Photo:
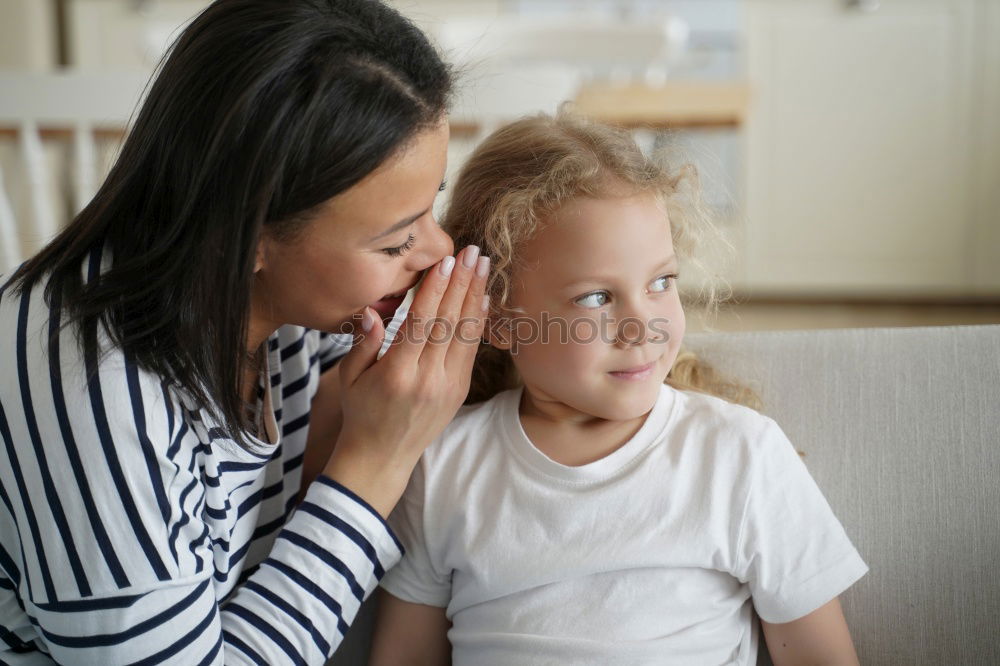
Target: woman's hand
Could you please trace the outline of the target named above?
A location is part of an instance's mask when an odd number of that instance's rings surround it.
[[[376,361],[385,333],[381,320],[367,307],[364,314],[369,330],[356,338],[355,345],[340,363],[343,424],[337,443],[323,473],[358,494],[385,517],[397,502],[421,453],[452,419],[468,393],[472,367],[483,330],[486,314],[484,295],[489,262],[475,246],[469,246],[457,258],[447,257],[428,271],[388,352]]]

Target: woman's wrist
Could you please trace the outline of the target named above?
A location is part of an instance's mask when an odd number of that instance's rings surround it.
[[[418,459],[402,460],[398,457],[391,459],[369,455],[364,442],[344,441],[341,437],[322,472],[326,476],[347,488],[364,500],[384,518],[388,517],[404,491]]]

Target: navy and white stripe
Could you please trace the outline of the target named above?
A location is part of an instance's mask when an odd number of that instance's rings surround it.
[[[0,293],[0,652],[0,664],[176,663],[181,664],[323,664],[335,649],[364,598],[401,555],[401,546],[380,516],[352,492],[323,477],[312,485],[302,505],[290,516],[298,492],[311,403],[321,372],[345,352],[350,340],[297,327],[282,327],[269,340],[270,397],[280,441],[245,450],[226,437],[206,412],[175,387],[146,372],[119,351],[84,356],[71,329],[58,330],[62,315],[58,297],[49,309],[39,285],[24,294]],[[106,332],[95,329],[83,333],[107,346]],[[84,273],[92,277],[99,268],[92,259]]]

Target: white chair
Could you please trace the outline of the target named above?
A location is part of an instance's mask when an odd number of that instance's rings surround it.
[[[73,213],[79,211],[92,197],[103,174],[98,165],[97,134],[119,135],[123,132],[148,80],[148,72],[121,72],[44,74],[2,70],[0,74],[0,136],[13,137],[19,148],[17,166],[22,169],[27,192],[10,192],[10,179],[0,172],[0,273],[7,272],[43,245],[57,233],[65,217],[57,213],[63,206],[52,186],[52,173],[48,167],[43,140],[71,140],[73,157],[71,209]],[[15,207],[12,202],[15,194],[26,198],[26,205]],[[15,208],[26,211],[20,220],[15,219]]]

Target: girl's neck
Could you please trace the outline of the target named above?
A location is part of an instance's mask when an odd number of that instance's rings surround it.
[[[582,412],[560,402],[541,398],[526,386],[523,391],[519,411],[522,427],[534,446],[552,460],[566,466],[580,466],[602,459],[620,448],[637,433],[646,419],[646,414],[636,418],[621,421],[602,419]]]

